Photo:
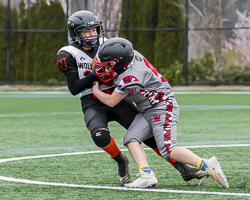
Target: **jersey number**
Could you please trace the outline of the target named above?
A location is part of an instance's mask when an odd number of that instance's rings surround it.
[[[151,63],[144,58],[144,61],[147,67],[150,68],[155,75],[158,76],[159,73],[158,72]]]
[[[144,61],[147,67],[150,68],[155,75],[158,76],[159,73],[154,67],[151,63],[144,58]],[[160,79],[161,77],[161,81],[165,82],[167,80],[161,75]]]

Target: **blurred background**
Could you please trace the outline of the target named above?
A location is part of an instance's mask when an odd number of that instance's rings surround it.
[[[134,49],[140,51],[169,82],[173,85],[250,85],[250,0],[120,0],[0,0],[0,84],[29,84],[66,85],[64,76],[59,70],[56,64],[56,54],[60,48],[71,43],[67,33],[66,24],[68,17],[73,13],[79,10],[86,9],[95,13],[104,25],[106,38],[118,36],[127,38],[133,43]]]

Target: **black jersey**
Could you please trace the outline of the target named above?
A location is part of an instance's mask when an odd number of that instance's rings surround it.
[[[88,107],[92,105],[101,104],[99,100],[93,96],[92,91],[92,83],[97,80],[94,77],[91,73],[92,69],[91,68],[93,59],[97,53],[97,49],[92,48],[91,50],[85,50],[82,48],[75,45],[69,45],[63,47],[58,51],[57,56],[57,64],[60,70],[64,73],[67,83],[69,90],[72,95],[79,95],[81,99],[81,103],[83,111]],[[109,91],[112,87],[101,85],[100,89]]]

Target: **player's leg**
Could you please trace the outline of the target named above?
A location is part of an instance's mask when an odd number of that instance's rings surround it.
[[[128,133],[124,136],[124,144],[126,144],[130,142],[137,141],[140,143],[142,141],[148,146],[152,148],[158,155],[162,157],[160,153],[153,135],[152,129],[146,120],[142,115],[141,113],[136,116],[136,117],[132,124],[130,125]],[[203,178],[203,174],[197,173],[199,170],[195,168],[192,168],[183,163],[170,159],[168,160],[167,160],[174,168],[178,170],[180,174],[184,181],[190,181],[193,179],[199,179]],[[139,161],[140,157],[135,160]],[[143,159],[144,161],[147,159]],[[134,130],[132,131],[129,130]],[[139,165],[138,168],[140,167]]]
[[[176,125],[179,113],[179,108],[177,103],[174,98],[170,99],[167,99],[164,107],[164,102],[158,106],[147,113],[147,119],[149,119],[153,128],[154,136],[161,154],[165,159],[171,159],[197,167],[200,171],[196,172],[204,177],[208,175],[207,168],[211,169],[215,166],[217,162],[214,161],[214,159],[207,161],[201,158],[188,149],[182,147],[178,147],[177,142],[177,136]],[[216,167],[221,173],[221,178],[219,182],[223,187],[227,187],[228,184],[225,176],[218,164]],[[166,112],[164,113],[164,108]],[[212,166],[213,163],[213,167]]]
[[[117,111],[115,118],[124,128],[128,129],[128,127],[135,130],[134,132],[131,132],[131,137],[124,140],[129,141],[133,141],[132,138],[137,138],[136,142],[137,141],[141,141],[149,147],[153,149],[158,155],[162,157],[156,144],[155,140],[153,136],[152,130],[148,123],[144,117],[140,119],[142,121],[140,122],[134,122],[133,120],[135,117],[139,112],[135,106],[135,105],[130,102],[125,101],[123,102],[122,102],[116,106],[116,113]],[[193,179],[198,179],[203,178],[196,171],[200,171],[195,168],[192,168],[183,163],[177,162],[171,159],[167,160],[174,168],[178,170],[184,181],[190,181]],[[146,124],[142,127],[141,124]],[[136,137],[140,136],[140,138]],[[140,168],[141,169],[139,165],[138,168]],[[125,137],[128,137],[128,133],[127,136]],[[140,126],[137,125],[140,124]]]
[[[139,112],[138,110],[133,103],[130,102],[125,100],[122,100],[118,105],[114,107],[110,110],[112,114],[111,116],[113,116],[113,120],[117,121],[120,124],[126,129],[129,129],[132,123]],[[148,164],[147,157],[145,153],[145,152],[141,146],[141,144],[136,142],[138,145],[136,150],[131,151],[131,148],[128,148],[130,152],[132,157],[138,166],[140,173],[147,172],[149,172],[147,174],[150,174],[151,178],[147,183],[143,185],[144,189],[146,187],[151,187],[156,185],[158,181],[157,180],[150,168]],[[148,130],[150,131],[148,124],[147,124],[146,128],[141,131],[145,133],[143,134],[147,134]],[[143,176],[148,178],[147,175]],[[136,154],[134,153],[132,152],[136,152]]]
[[[200,157],[188,149],[181,147],[175,147],[170,154],[170,159],[173,159],[183,163],[186,163],[196,167],[201,171],[198,172],[203,171],[209,172],[209,176],[210,175],[224,187],[228,189],[229,185],[227,179],[227,178],[223,172],[218,161],[216,157],[213,157],[207,160]],[[171,138],[172,136],[176,139],[176,125],[175,121],[177,121],[175,112],[176,113],[177,112],[175,108],[176,108],[177,103],[173,97],[172,101],[174,106],[172,111],[173,115],[173,123],[171,129]],[[208,176],[204,176],[205,179]],[[201,174],[203,173],[198,173]]]
[[[199,179],[203,178],[203,175],[199,173],[196,173],[200,170],[199,169],[190,167],[184,163],[178,161],[172,160],[174,159],[169,159],[168,161],[174,168],[178,170],[181,176],[184,181],[189,182],[193,179]],[[154,137],[152,137],[148,139],[143,141],[143,143],[150,147],[161,157],[163,157],[162,156],[156,144]]]
[[[125,184],[125,187],[132,188],[150,188],[155,187],[158,185],[158,181],[152,169],[150,168],[148,163],[146,154],[142,147],[140,143],[136,142],[132,142],[128,144],[127,143],[127,148],[128,148],[131,155],[137,166],[139,170],[139,174],[137,174],[138,178],[131,183]]]
[[[141,140],[147,139],[148,137],[152,135],[152,132],[150,127],[145,119],[141,113],[135,117],[135,118],[124,137],[123,142],[124,144],[128,149],[133,159],[139,170],[138,178],[131,183],[127,184],[125,184],[125,187],[136,188],[146,188],[155,187],[158,185],[158,181],[153,171],[150,167],[148,163],[147,157],[145,152],[141,145]]]
[[[138,120],[132,121],[139,112],[135,106],[131,102],[123,101],[115,107],[115,109],[114,113],[116,114],[114,118],[119,123],[125,128],[128,129],[129,126],[129,128],[135,130],[130,133],[130,137],[128,133],[124,138],[125,143],[133,141],[137,141],[142,142],[154,150],[158,155],[162,157],[156,144],[155,140],[153,136],[152,130],[148,123],[144,117],[141,117],[139,122],[136,121]],[[178,170],[182,177],[184,181],[190,181],[193,179],[198,179],[203,178],[196,172],[200,170],[198,170],[194,168],[192,168],[183,163],[177,162],[171,159],[167,160],[174,168]],[[147,161],[146,159],[142,159],[142,156],[140,160],[144,160],[144,165],[146,165]],[[140,157],[136,159],[133,159],[139,162]],[[143,169],[139,167],[143,165],[141,165],[137,167],[140,169]],[[141,125],[139,127],[138,124],[140,124]],[[141,124],[144,124],[143,127]],[[139,151],[138,154],[140,155]],[[137,140],[132,140],[135,139]]]
[[[228,184],[227,178],[223,172],[219,163],[217,160],[218,159],[214,156],[209,159],[205,159],[201,158],[195,154],[191,151],[185,148],[179,147],[175,147],[170,154],[170,158],[177,160],[181,162],[189,164],[195,166],[197,166],[197,168],[205,172],[207,172],[207,174],[212,176],[216,181],[224,187],[227,188],[229,187],[229,182]],[[201,181],[199,184],[200,185]]]
[[[107,153],[111,156],[111,158],[115,160],[118,166],[118,176],[119,182],[123,185],[129,182],[130,181],[130,177],[128,169],[128,166],[129,162],[127,156],[121,152],[115,141],[111,135],[109,130],[107,126],[108,122],[107,112],[109,108],[106,106],[98,106],[100,107],[91,108],[86,111],[85,110],[84,119],[85,123],[91,134],[92,139],[97,146],[101,148]]]
[[[153,149],[160,157],[161,155],[157,146],[154,138],[152,132],[152,130],[146,120],[147,119],[142,118],[140,124],[145,124],[145,127],[142,126],[138,127],[137,125],[139,124],[135,123],[132,125],[132,122],[133,124],[135,118],[139,112],[135,105],[129,101],[123,100],[115,107],[115,120],[119,123],[126,129],[128,129],[131,125],[133,126],[134,126],[133,129],[136,127],[137,127],[136,133],[141,133],[138,135],[143,135],[150,138],[144,138],[146,137],[140,138],[140,142],[141,141],[149,147]],[[168,162],[171,164],[173,164],[174,161],[172,160]]]
[[[143,122],[135,122],[136,120],[135,119],[139,113],[139,112],[135,105],[132,103],[128,101],[124,100],[122,100],[118,105],[113,108],[113,116],[115,120],[116,121],[124,127],[124,128],[129,130],[132,124],[132,123],[136,124],[140,123],[140,127],[139,130],[144,133],[142,135],[146,137],[142,139],[147,139],[149,133],[150,135],[150,129],[148,123],[146,124],[145,129],[141,127],[145,126],[141,123],[145,123],[145,119]],[[155,185],[156,185],[157,180],[153,173],[148,164],[147,157],[145,153],[145,152],[141,146],[141,143],[137,143],[140,140],[133,140],[139,145],[134,148],[138,148],[135,150],[131,150],[133,149],[133,145],[131,145],[131,148],[128,148],[130,152],[130,153],[137,152],[131,155],[134,160],[136,163],[140,172],[141,173],[146,172],[144,173],[149,173],[153,176],[150,181],[146,183],[147,184],[142,187],[151,187]],[[137,129],[132,132],[137,133]],[[134,125],[133,128],[137,127],[139,126]],[[123,145],[126,146],[126,144]]]

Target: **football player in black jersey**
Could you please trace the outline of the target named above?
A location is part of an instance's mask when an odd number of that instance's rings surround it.
[[[91,73],[92,69],[91,65],[94,57],[96,56],[98,48],[106,39],[104,36],[104,29],[102,23],[95,14],[86,10],[74,12],[69,18],[67,24],[67,28],[73,43],[60,49],[57,54],[57,64],[60,70],[64,73],[68,87],[68,88],[72,95],[79,95],[83,114],[86,127],[90,132],[92,139],[97,146],[101,148],[111,156],[116,162],[118,166],[118,178],[121,185],[129,183],[130,177],[128,170],[128,164],[129,162],[127,156],[123,153],[121,151],[110,134],[108,127],[108,122],[112,121],[116,121],[125,128],[128,129],[134,118],[139,112],[135,106],[130,102],[123,100],[113,108],[107,106],[98,100],[92,93],[92,84],[99,79],[94,73]],[[201,178],[196,175],[197,170],[189,167],[181,163],[170,160],[169,162],[178,170],[185,181],[189,181],[194,178]],[[148,147],[151,147],[159,156],[160,154],[153,137],[143,141]],[[101,85],[99,89],[107,93],[111,93],[114,90],[112,86]]]

